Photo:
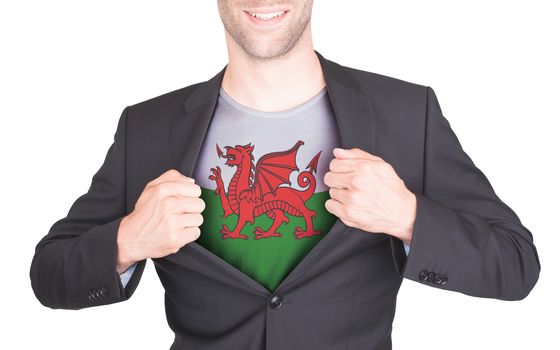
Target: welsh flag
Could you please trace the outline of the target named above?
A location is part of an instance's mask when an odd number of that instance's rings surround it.
[[[317,177],[317,165],[322,151],[317,152],[302,172],[296,163],[297,150],[305,143],[299,139],[291,149],[268,153],[260,157],[255,165],[253,154],[254,144],[225,146],[225,152],[216,144],[216,150],[220,159],[224,158],[223,166],[231,167],[235,172],[227,184],[223,182],[222,167],[218,164],[210,169],[207,176],[210,181],[201,182],[202,198],[205,202],[206,206],[202,214],[204,218],[198,243],[253,279],[272,292],[287,275],[330,229],[337,218],[326,210],[324,204],[330,197],[328,190],[316,191]],[[298,188],[289,180],[292,173],[296,178]]]

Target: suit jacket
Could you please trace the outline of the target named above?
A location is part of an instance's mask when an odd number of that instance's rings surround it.
[[[273,293],[196,242],[185,245],[176,253],[152,260],[165,291],[165,308],[168,322],[176,337],[170,349],[391,349],[391,333],[398,291],[404,277],[431,287],[479,297],[521,301],[533,289],[540,272],[540,264],[531,232],[523,226],[514,211],[499,199],[487,179],[463,150],[442,112],[433,88],[336,64],[315,51],[319,58],[344,148],[356,147],[381,157],[390,164],[417,198],[417,214],[408,258],[401,241],[382,232],[373,233],[347,226],[338,219],[332,228],[289,274]],[[131,211],[147,183],[172,167],[190,177],[216,104],[225,67],[212,78],[127,107],[123,111],[103,164],[93,176],[89,190],[74,202],[65,218],[57,220],[37,245],[30,270],[32,288],[39,301],[50,308],[77,309],[104,305],[129,300],[139,283],[147,260],[139,262],[128,284],[123,288],[116,270],[116,240],[120,219]]]

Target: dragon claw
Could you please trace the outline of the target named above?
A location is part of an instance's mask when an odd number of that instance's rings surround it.
[[[248,236],[243,234],[237,234],[233,232],[232,233],[224,223],[220,232],[222,235],[222,239],[233,238],[231,239],[239,238],[247,240],[248,238]]]
[[[221,170],[219,166],[214,167],[216,168],[211,168],[211,171],[213,175],[214,176],[218,178],[222,177],[221,176]]]
[[[294,237],[299,240],[300,239],[306,237],[310,237],[312,236],[321,234],[321,231],[315,230],[309,230],[311,231],[304,230],[300,227],[296,227],[295,231],[292,233],[296,236]]]
[[[215,190],[215,194],[220,194],[220,191],[223,187],[223,182],[221,176],[221,172],[219,167],[215,167],[217,168],[211,168],[211,170],[212,174],[208,177],[210,180],[215,181],[217,186]]]
[[[264,231],[259,227],[257,227],[254,232],[254,239],[257,240],[262,238],[275,237],[282,237],[282,234],[278,232],[274,232]]]

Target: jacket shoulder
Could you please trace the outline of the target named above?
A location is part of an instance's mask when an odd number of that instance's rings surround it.
[[[391,98],[396,99],[409,98],[415,96],[420,96],[425,100],[427,86],[422,84],[390,76],[353,67],[343,65],[335,63],[341,69],[351,76],[357,81],[361,91],[380,98]]]
[[[378,118],[384,118],[393,125],[415,125],[421,129],[424,122],[428,93],[428,86],[414,82],[408,81],[394,77],[351,67],[345,66],[340,67],[350,76],[353,81],[353,85],[362,93],[368,96],[372,101],[377,112]]]
[[[184,114],[184,102],[193,90],[204,82],[198,82],[187,86],[173,90],[145,100],[129,105],[128,108],[129,119],[133,119],[136,123],[149,122],[155,122],[160,123],[165,120],[169,120],[178,115]]]

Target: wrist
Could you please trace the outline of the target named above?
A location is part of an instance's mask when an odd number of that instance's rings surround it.
[[[125,216],[121,221],[119,227],[117,235],[117,249],[116,270],[120,275],[138,260],[131,253],[129,236],[129,216]]]
[[[398,238],[405,243],[410,246],[412,238],[414,225],[416,218],[416,211],[417,203],[415,194],[411,192],[409,199],[405,203],[403,210],[404,215],[393,231],[393,235]]]

